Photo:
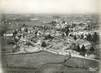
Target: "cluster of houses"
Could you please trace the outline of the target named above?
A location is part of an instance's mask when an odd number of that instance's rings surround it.
[[[36,52],[43,50],[45,50],[53,53],[65,55],[67,54],[78,55],[87,56],[93,54],[93,55],[95,58],[94,53],[95,49],[92,44],[92,42],[96,42],[98,39],[98,37],[97,32],[87,30],[88,24],[79,23],[79,25],[75,23],[69,24],[65,21],[61,21],[60,23],[56,22],[53,23],[52,21],[51,26],[42,25],[38,26],[36,25],[32,26],[32,27],[25,24],[24,24],[19,28],[12,30],[5,31],[7,32],[3,34],[3,35],[5,39],[11,39],[9,42],[8,40],[8,44],[13,44],[13,52],[17,53],[21,53]]]

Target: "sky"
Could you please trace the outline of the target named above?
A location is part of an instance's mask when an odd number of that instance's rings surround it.
[[[49,14],[64,14],[79,13],[97,13],[99,11],[99,7],[98,3],[99,3],[98,1],[100,0],[0,0],[0,12],[3,13],[42,13],[46,14],[44,13]]]

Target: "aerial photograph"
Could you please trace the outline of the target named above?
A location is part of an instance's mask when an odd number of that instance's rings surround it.
[[[0,14],[0,60],[3,73],[99,73],[100,69],[101,60],[100,59],[100,35],[99,31],[101,22],[98,21],[101,19],[101,15],[94,13],[96,14],[90,13],[92,14],[84,14],[80,13],[76,14],[75,13],[67,14],[63,12],[64,13],[51,13],[51,12],[48,14],[42,11],[42,13],[37,13],[37,9],[36,12],[28,13],[26,9],[26,14],[21,11],[16,12],[12,13],[12,10],[14,10],[14,7],[6,7],[10,10],[5,9],[6,12]],[[47,9],[42,9],[45,10],[47,13]],[[35,1],[37,0],[32,0]]]

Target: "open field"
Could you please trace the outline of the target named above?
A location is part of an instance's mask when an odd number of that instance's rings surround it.
[[[8,66],[8,70],[10,70],[10,68],[14,70],[18,70],[22,68],[21,72],[22,71],[25,71],[24,68],[29,70],[31,71],[30,68],[33,69],[37,70],[40,69],[44,69],[49,68],[49,70],[51,65],[52,65],[52,69],[56,69],[55,68],[56,65],[58,69],[58,66],[60,69],[61,65],[66,68],[62,69],[65,71],[65,70],[69,70],[65,72],[67,73],[69,72],[74,73],[76,71],[78,73],[78,72],[81,73],[85,73],[86,71],[90,72],[86,69],[89,67],[97,67],[99,63],[94,61],[86,60],[78,58],[74,58],[74,57],[70,59],[66,62],[64,62],[65,56],[57,55],[44,51],[42,51],[38,53],[24,54],[12,55],[8,55],[4,54],[2,59],[5,64],[6,65]],[[43,71],[45,70],[40,70]],[[4,68],[5,70],[5,67]],[[84,71],[81,71],[82,70]]]
[[[58,65],[47,65],[42,68],[38,70],[39,69],[30,68],[32,69],[20,68],[6,68],[4,73],[98,73],[98,71],[94,72],[96,71],[90,71],[83,69],[75,68],[63,67],[62,65],[56,64]]]

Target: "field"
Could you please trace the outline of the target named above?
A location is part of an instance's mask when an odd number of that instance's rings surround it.
[[[73,73],[76,71],[77,73],[80,72],[78,73],[83,73],[87,72],[89,73],[88,68],[89,67],[97,67],[99,63],[95,61],[86,60],[78,58],[73,58],[75,57],[70,58],[67,62],[64,62],[65,58],[66,58],[65,56],[57,55],[47,52],[43,51],[40,51],[42,52],[28,54],[24,54],[12,55],[5,54],[2,59],[5,66],[6,64],[7,68],[7,69],[12,71],[13,70],[15,71],[20,69],[22,71],[24,70],[26,73],[26,70],[23,69],[29,69],[27,70],[30,71],[28,70],[32,71],[34,69],[39,71],[42,70],[40,71],[45,71],[43,70],[49,68],[49,70],[51,66],[52,70],[54,69],[57,70],[56,68],[60,68],[64,67],[63,70],[64,71],[66,71],[66,73],[70,72]],[[4,69],[6,68],[4,65]],[[85,60],[85,64],[84,62]],[[56,66],[58,67],[55,67]],[[81,71],[82,70],[84,71]]]

